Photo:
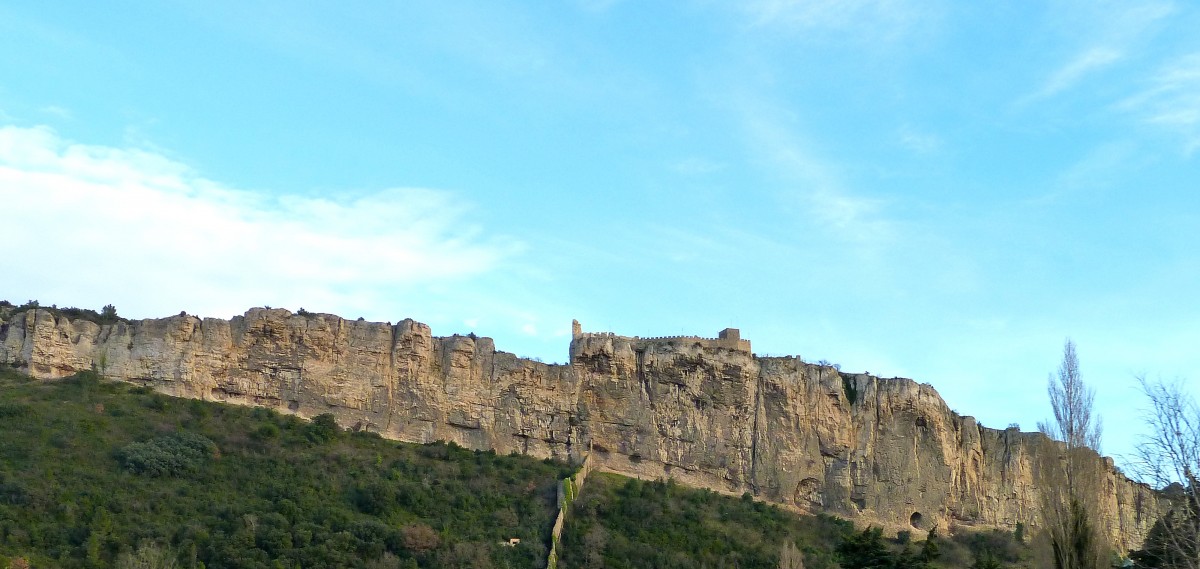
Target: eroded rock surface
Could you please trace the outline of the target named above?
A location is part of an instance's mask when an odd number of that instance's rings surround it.
[[[848,374],[793,358],[757,357],[733,329],[716,339],[688,337],[648,339],[585,333],[576,325],[568,365],[549,365],[497,351],[491,339],[469,336],[434,337],[427,325],[408,320],[393,324],[346,320],[330,314],[293,314],[283,309],[253,309],[229,320],[180,316],[101,326],[39,310],[21,312],[0,321],[0,360],[44,379],[94,368],[113,378],[142,384],[171,395],[265,406],[307,417],[332,412],[342,424],[413,442],[444,440],[475,448],[577,460],[590,452],[596,466],[628,475],[675,478],[683,483],[738,495],[745,492],[804,511],[824,511],[897,528],[972,525],[1008,527],[1038,525],[1038,491],[1034,475],[1037,455],[1049,447],[1040,434],[986,428],[950,410],[932,387],[907,379]],[[1096,462],[1103,475],[1103,506],[1111,539],[1125,549],[1139,545],[1157,515],[1155,492],[1124,477],[1108,460]]]

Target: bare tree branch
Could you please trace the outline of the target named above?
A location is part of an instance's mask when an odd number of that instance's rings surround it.
[[[1039,422],[1039,430],[1048,436],[1047,446],[1039,455],[1041,460],[1037,472],[1042,504],[1043,522],[1048,533],[1056,569],[1097,569],[1106,565],[1107,545],[1104,540],[1108,533],[1098,515],[1101,465],[1099,456],[1101,433],[1100,419],[1092,415],[1094,391],[1083,382],[1074,345],[1069,339],[1064,344],[1063,359],[1056,376],[1051,375],[1048,382],[1048,393],[1054,416],[1054,422]]]
[[[1179,382],[1150,381],[1141,375],[1138,380],[1143,393],[1150,403],[1146,420],[1149,431],[1139,443],[1137,451],[1140,475],[1165,493],[1171,506],[1150,531],[1142,551],[1137,554],[1139,563],[1152,567],[1200,569],[1200,482],[1196,479],[1200,470],[1200,408]]]

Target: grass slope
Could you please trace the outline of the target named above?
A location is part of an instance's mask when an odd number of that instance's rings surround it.
[[[145,562],[159,555],[183,568],[454,567],[537,567],[543,563],[555,508],[555,480],[571,472],[566,465],[439,444],[421,446],[391,442],[370,434],[342,432],[326,415],[310,423],[268,410],[173,398],[125,384],[103,381],[88,372],[60,381],[37,381],[0,367],[0,568],[21,557],[33,567],[91,568],[153,566]],[[519,547],[505,547],[498,543],[512,537],[522,538]]]

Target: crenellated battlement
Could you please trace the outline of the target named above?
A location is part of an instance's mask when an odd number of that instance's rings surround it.
[[[728,349],[752,354],[751,342],[740,338],[740,330],[735,328],[727,328],[719,332],[716,338],[687,335],[644,337],[635,336],[631,337],[619,336],[611,332],[583,332],[579,320],[573,320],[573,338],[590,337],[607,337],[612,338],[621,337],[640,344],[665,344],[685,342],[690,343],[698,343],[703,347],[717,349]]]

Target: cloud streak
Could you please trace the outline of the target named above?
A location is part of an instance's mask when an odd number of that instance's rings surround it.
[[[936,6],[901,0],[870,1],[866,0],[755,0],[741,4],[741,8],[753,27],[764,28],[774,28],[794,33],[836,32],[836,38],[870,42],[890,42],[905,36],[922,22],[928,23],[934,15]]]
[[[1182,137],[1185,154],[1189,155],[1200,148],[1200,51],[1179,57],[1164,65],[1150,81],[1148,87],[1119,104],[1118,108],[1135,114],[1143,123],[1165,129]]]
[[[899,144],[903,147],[917,154],[931,154],[936,152],[941,149],[943,143],[940,137],[934,134],[924,132],[907,125],[900,128],[897,136]]]
[[[1052,73],[1042,88],[1027,98],[1026,102],[1039,99],[1052,97],[1073,87],[1089,75],[1099,71],[1123,59],[1123,54],[1118,50],[1106,47],[1093,47],[1079,54],[1070,61]]]
[[[396,294],[467,280],[489,273],[523,248],[515,239],[487,236],[467,219],[470,208],[449,192],[418,188],[399,188],[333,199],[290,195],[276,197],[223,186],[156,152],[72,143],[46,127],[22,128],[0,127],[0,191],[9,213],[7,224],[17,243],[7,261],[26,268],[19,281],[30,293],[56,300],[98,305],[111,301],[145,316],[166,314],[183,307],[205,315],[226,316],[257,304],[355,307],[364,310]],[[90,298],[75,300],[69,280],[90,279]]]
[[[767,159],[771,169],[788,187],[787,194],[789,202],[793,200],[805,217],[818,221],[824,229],[836,235],[850,235],[862,245],[878,245],[888,242],[893,236],[893,228],[882,212],[883,203],[879,200],[856,195],[846,190],[834,168],[806,147],[802,140],[778,124],[770,110],[757,108],[748,113],[746,124],[751,145]],[[844,231],[853,228],[852,232]]]
[[[1055,5],[1050,11],[1056,15],[1059,26],[1064,29],[1075,44],[1073,55],[1058,67],[1049,72],[1041,86],[1016,102],[1021,105],[1064,94],[1090,78],[1125,61],[1136,61],[1144,56],[1145,41],[1155,34],[1161,23],[1176,11],[1170,2],[1154,2],[1131,5],[1112,5],[1089,3]]]

